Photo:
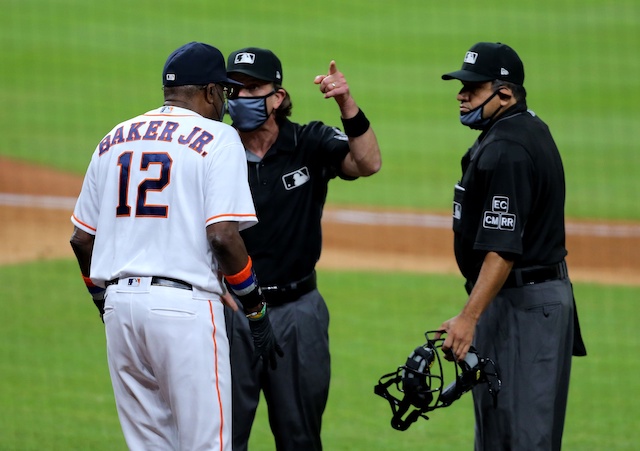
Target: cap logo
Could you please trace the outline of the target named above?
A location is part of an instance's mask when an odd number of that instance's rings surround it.
[[[473,64],[475,64],[478,56],[478,53],[469,51],[470,52],[467,52],[464,59],[464,63]]]
[[[282,78],[280,72],[281,71],[276,70],[276,74],[275,75],[276,79],[280,80]]]
[[[175,81],[176,79],[176,78],[175,74],[171,73],[167,73],[166,76],[166,80],[169,81]]]
[[[254,64],[255,60],[255,54],[246,52],[241,52],[243,53],[239,53],[235,56],[234,63],[235,64]]]
[[[507,69],[503,68],[500,69],[500,74],[504,76],[509,75],[509,71]]]

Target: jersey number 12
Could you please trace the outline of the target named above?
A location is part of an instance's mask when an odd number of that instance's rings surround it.
[[[143,153],[140,168],[141,171],[147,171],[150,165],[155,164],[161,165],[160,174],[159,178],[146,178],[138,185],[135,212],[135,217],[157,217],[166,218],[168,213],[168,205],[148,205],[146,202],[147,191],[162,191],[169,183],[172,160],[168,154],[164,153]],[[130,174],[133,152],[129,151],[122,154],[118,157],[118,165],[120,166],[119,187],[118,193],[119,199],[115,214],[119,217],[131,215],[131,207],[128,203],[128,195],[130,180]]]

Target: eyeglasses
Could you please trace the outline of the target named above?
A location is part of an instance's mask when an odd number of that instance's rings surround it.
[[[225,85],[221,85],[223,84],[216,83],[216,86],[218,86],[222,88],[224,98],[227,99],[234,99],[238,98],[241,86]],[[209,85],[202,85],[199,89],[206,90]]]
[[[238,88],[240,87],[232,86],[223,86],[223,90],[225,98],[228,99],[234,99],[238,98],[240,89]]]

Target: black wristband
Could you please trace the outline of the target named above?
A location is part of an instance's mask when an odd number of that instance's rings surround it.
[[[266,301],[265,300],[262,291],[260,287],[257,287],[250,292],[243,295],[240,295],[234,292],[242,304],[246,314],[246,310],[251,309]]]
[[[245,311],[249,309],[253,308],[262,303],[266,302],[261,288],[257,285],[250,291],[246,293],[242,294],[236,291],[227,280],[225,280],[228,290],[234,294],[238,299],[241,303]]]
[[[341,118],[344,129],[344,133],[349,137],[355,138],[360,136],[364,134],[370,128],[370,123],[361,109],[359,109],[358,113],[352,118],[347,119]]]

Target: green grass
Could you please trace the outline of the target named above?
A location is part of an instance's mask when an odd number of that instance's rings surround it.
[[[458,68],[465,51],[478,40],[503,41],[515,46],[525,63],[530,107],[549,123],[563,155],[568,181],[567,216],[587,218],[640,219],[637,197],[640,150],[635,134],[640,115],[636,106],[640,101],[640,59],[633,57],[640,38],[640,3],[634,0],[528,0],[516,2],[460,0],[456,2],[406,1],[398,5],[380,0],[326,1],[320,4],[290,0],[191,1],[178,7],[167,0],[88,2],[77,0],[5,0],[0,18],[0,44],[4,50],[0,92],[5,108],[2,116],[0,154],[83,174],[94,146],[115,123],[155,107],[161,102],[160,75],[164,60],[173,49],[190,40],[208,41],[226,53],[251,44],[274,49],[284,63],[284,82],[294,101],[294,120],[301,122],[317,119],[339,125],[338,111],[333,101],[324,101],[312,81],[316,74],[325,72],[332,58],[345,73],[355,97],[371,119],[383,150],[383,171],[368,181],[332,186],[329,199],[333,203],[449,210],[454,182],[459,178],[459,158],[477,134],[458,125],[455,96],[459,84],[440,80],[441,73]]]
[[[104,329],[90,297],[81,295],[85,289],[78,275],[77,264],[71,261],[56,262],[0,267],[0,285],[2,289],[2,327],[0,331],[0,372],[2,379],[0,392],[0,450],[51,450],[126,449],[122,444],[119,448],[113,444],[123,443],[116,412],[106,360]]]
[[[81,281],[74,260],[57,261],[0,267],[3,326],[0,330],[0,450],[126,450],[117,417],[107,368],[103,327]],[[420,420],[404,433],[390,428],[391,410],[386,402],[372,393],[379,377],[404,363],[408,354],[424,340],[422,332],[438,327],[442,321],[456,314],[465,299],[460,277],[372,273],[320,271],[319,282],[331,312],[332,384],[323,426],[323,441],[327,450],[370,450],[471,449],[473,437],[473,416],[469,394],[450,407],[432,412],[430,421]],[[640,338],[636,329],[638,289],[577,283],[575,289],[589,357],[574,360],[571,391],[564,440],[564,450],[634,450],[640,437],[636,425],[640,412],[636,399],[640,391],[640,362],[634,357],[640,347]],[[251,446],[252,451],[274,450],[262,402],[252,435]]]

